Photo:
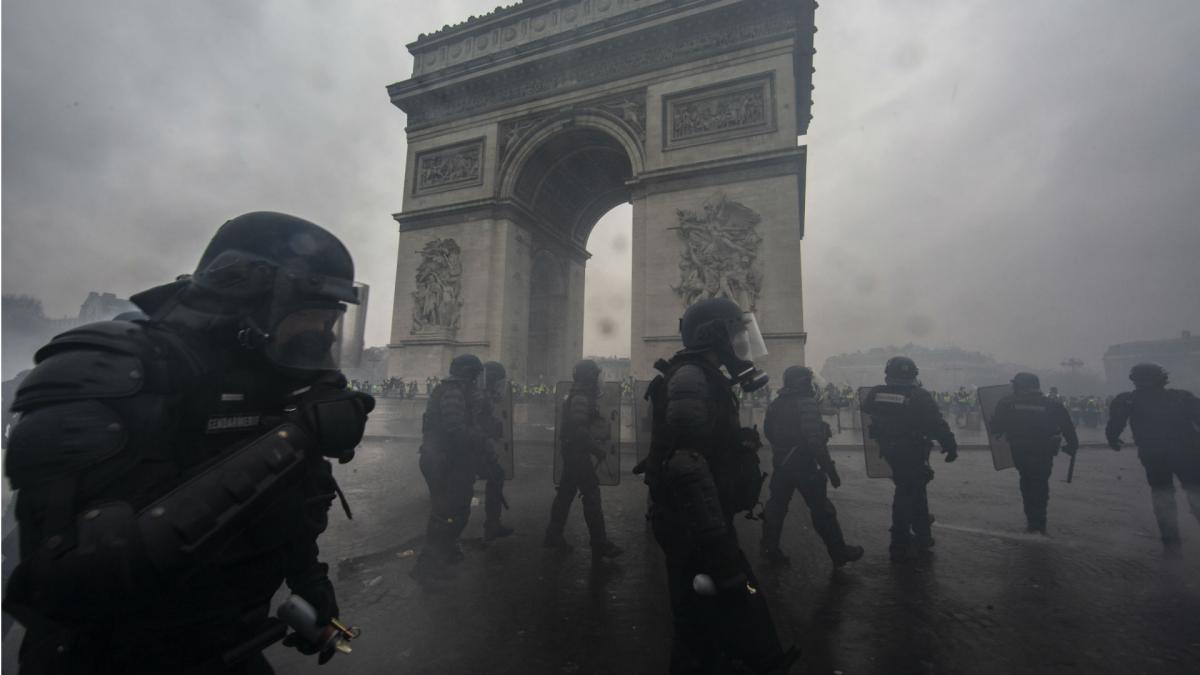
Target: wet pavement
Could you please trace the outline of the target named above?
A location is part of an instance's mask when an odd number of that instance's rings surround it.
[[[1025,534],[1015,471],[995,472],[986,451],[966,451],[954,465],[935,461],[937,475],[929,490],[937,544],[933,555],[907,567],[890,564],[886,551],[891,483],[865,478],[861,453],[844,448],[833,452],[845,484],[831,493],[849,542],[866,546],[866,558],[834,574],[800,498],[793,499],[782,547],[793,557],[790,567],[770,568],[757,563],[758,523],[738,518],[738,531],[759,575],[783,641],[798,643],[804,654],[793,673],[1200,673],[1200,528],[1179,496],[1185,559],[1164,560],[1157,538],[1148,489],[1133,451],[1083,450],[1072,485],[1064,483],[1066,458],[1057,461],[1051,489],[1049,537]],[[266,653],[281,673],[665,673],[671,629],[661,557],[644,522],[645,487],[629,473],[633,455],[624,456],[622,485],[602,489],[610,536],[627,550],[617,565],[592,568],[579,503],[574,505],[566,536],[578,547],[569,555],[547,551],[539,545],[553,494],[549,443],[519,443],[516,479],[507,485],[506,523],[517,528],[514,537],[482,543],[482,482],[465,537],[466,561],[455,567],[456,579],[442,591],[424,591],[409,577],[427,513],[426,491],[417,468],[416,442],[375,437],[366,442],[353,463],[335,468],[355,514],[350,521],[335,508],[320,548],[332,567],[343,619],[364,629],[350,656],[338,656],[325,667],[278,644]],[[11,669],[19,628],[5,640],[5,668]]]

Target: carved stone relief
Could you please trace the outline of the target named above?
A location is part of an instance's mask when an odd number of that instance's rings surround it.
[[[481,184],[482,180],[482,164],[484,148],[483,139],[476,139],[469,142],[435,149],[418,153],[416,159],[416,174],[414,186],[414,194],[440,191]]]
[[[773,83],[770,75],[757,77],[666,97],[664,101],[665,129],[664,145],[669,148],[724,139],[773,130]]]
[[[682,209],[677,211],[678,225],[670,229],[677,230],[681,241],[679,268],[681,281],[673,289],[686,307],[699,300],[718,297],[730,297],[746,311],[754,311],[762,289],[763,275],[758,257],[762,239],[757,230],[761,217],[753,210],[738,202],[727,199],[724,193],[716,192],[704,202],[701,209],[696,211]]]
[[[462,273],[461,250],[456,241],[450,238],[428,241],[419,253],[421,259],[416,275],[416,289],[412,294],[413,304],[411,333],[452,332],[458,328],[462,305],[461,293]]]
[[[495,108],[650,71],[724,52],[738,45],[750,44],[794,34],[797,24],[794,14],[782,6],[771,11],[750,15],[736,14],[710,17],[702,23],[682,22],[659,35],[637,35],[605,45],[581,48],[572,54],[569,60],[560,63],[549,61],[513,68],[491,86],[483,88],[458,85],[409,98],[403,92],[403,83],[388,88],[394,100],[406,100],[401,106],[408,114],[410,128],[457,119]]]

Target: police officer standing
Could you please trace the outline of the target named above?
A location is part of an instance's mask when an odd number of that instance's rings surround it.
[[[477,476],[485,481],[484,520],[484,540],[489,541],[513,534],[514,530],[501,524],[501,512],[506,501],[503,495],[505,472],[499,461],[495,446],[504,441],[504,425],[499,416],[504,394],[500,387],[507,387],[507,373],[503,365],[495,360],[484,363],[485,385],[483,395],[483,404],[480,418],[486,437],[485,443],[481,447],[478,459]]]
[[[599,413],[596,402],[599,392],[601,370],[593,360],[582,360],[574,366],[572,387],[563,406],[560,437],[563,471],[551,508],[550,521],[546,531],[544,543],[547,547],[567,550],[571,548],[563,536],[566,522],[573,501],[577,493],[581,495],[583,514],[588,529],[593,562],[618,556],[624,551],[607,538],[598,478],[596,471],[597,462],[604,459],[604,450],[601,443],[609,439],[599,435],[609,433],[606,419]]]
[[[19,655],[22,673],[273,673],[260,650],[280,637],[282,625],[268,617],[270,600],[282,582],[316,609],[317,623],[327,627],[339,613],[334,591],[316,544],[337,489],[327,457],[350,461],[374,402],[370,396],[350,391],[337,369],[334,329],[347,303],[358,303],[350,254],[336,237],[313,223],[280,213],[256,212],[227,221],[208,244],[194,274],[132,296],[132,301],[147,314],[146,320],[97,322],[60,334],[36,354],[36,366],[19,388],[12,408],[22,415],[12,429],[5,471],[16,489],[22,560],[6,589],[4,608],[28,629]],[[285,642],[311,655],[319,649],[293,633]]]
[[[1047,504],[1049,497],[1049,483],[1054,457],[1061,447],[1069,455],[1074,456],[1079,446],[1077,435],[1069,413],[1064,406],[1044,395],[1040,390],[1040,380],[1032,373],[1020,372],[1012,378],[1013,393],[999,400],[993,416],[990,432],[997,437],[1006,437],[1012,450],[1013,460],[1020,477],[1020,488],[1024,504],[1028,532],[1046,533]]]
[[[763,558],[771,562],[785,563],[789,560],[779,547],[783,524],[793,492],[798,490],[809,508],[814,528],[823,541],[835,567],[860,559],[863,554],[863,547],[847,545],[837,519],[837,511],[827,495],[827,484],[831,483],[836,490],[842,483],[826,445],[832,433],[822,418],[814,394],[812,370],[801,366],[792,366],[784,371],[784,386],[777,397],[768,407],[764,423],[764,432],[771,446],[774,471],[770,483],[770,495],[765,508],[761,546]]]
[[[1174,490],[1174,478],[1178,479],[1186,494],[1193,515],[1200,521],[1200,400],[1189,391],[1166,388],[1168,372],[1152,362],[1134,365],[1128,376],[1135,386],[1134,391],[1121,393],[1112,401],[1106,432],[1108,443],[1113,450],[1119,451],[1123,445],[1120,436],[1128,422],[1132,430],[1134,440],[1152,492],[1153,508],[1159,527],[1164,548],[1168,555],[1177,556],[1182,552]]]
[[[483,363],[473,354],[461,354],[451,361],[448,377],[439,381],[433,388],[428,399],[422,422],[423,439],[420,448],[420,468],[429,489],[431,505],[424,545],[411,575],[421,582],[443,580],[449,576],[448,565],[460,562],[464,557],[458,539],[468,522],[479,458],[485,439],[480,427],[482,398],[477,388],[478,379],[483,371]]]
[[[885,366],[885,384],[871,387],[860,409],[871,417],[870,428],[867,433],[879,443],[883,457],[891,467],[895,490],[892,511],[890,554],[894,563],[909,560],[911,542],[922,550],[934,546],[926,489],[934,474],[928,462],[933,439],[938,441],[947,463],[957,459],[957,446],[955,438],[932,397],[917,381],[918,368],[909,357],[899,356],[890,359]]]
[[[795,650],[783,651],[764,597],[738,541],[732,518],[736,513],[752,509],[758,500],[763,478],[759,467],[757,431],[741,428],[734,386],[751,393],[766,384],[767,376],[757,369],[752,360],[767,353],[753,316],[725,297],[699,301],[688,308],[679,322],[684,349],[654,366],[661,372],[648,389],[653,408],[651,446],[643,465],[651,498],[650,518],[654,534],[665,555],[674,629],[670,673],[721,672],[733,660],[752,673],[785,673],[796,656]]]

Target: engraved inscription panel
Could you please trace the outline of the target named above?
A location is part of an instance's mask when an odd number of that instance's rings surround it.
[[[421,194],[478,185],[482,182],[482,166],[485,141],[481,138],[464,143],[431,150],[418,153],[415,162],[414,194]]]

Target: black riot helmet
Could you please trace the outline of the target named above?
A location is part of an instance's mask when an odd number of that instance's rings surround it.
[[[747,392],[756,390],[767,384],[769,377],[754,366],[754,359],[767,355],[766,346],[753,313],[743,311],[739,305],[729,298],[720,297],[701,300],[688,307],[680,321],[680,332],[685,350],[693,352],[712,350],[733,379]]]
[[[919,371],[915,363],[911,358],[904,356],[895,356],[888,360],[885,366],[885,378],[889,383],[893,382],[902,384],[915,382],[918,375]]]
[[[1134,383],[1136,388],[1141,388],[1152,389],[1165,387],[1168,381],[1168,372],[1156,363],[1140,363],[1132,367],[1129,374],[1129,379]]]
[[[238,344],[248,349],[261,351],[272,364],[292,373],[312,373],[337,369],[337,333],[346,303],[358,304],[359,298],[354,282],[354,266],[350,254],[337,237],[314,223],[289,215],[272,212],[251,212],[228,221],[218,230],[203,253],[194,274],[175,283],[184,285],[183,304],[202,308],[208,313],[235,325]]]
[[[1013,378],[1011,382],[1015,392],[1028,392],[1040,390],[1040,380],[1036,374],[1025,372],[1019,372]]]
[[[449,374],[451,378],[468,382],[475,381],[484,369],[484,365],[478,357],[472,354],[461,354],[452,359],[449,370]]]
[[[589,359],[585,359],[580,361],[574,366],[572,376],[573,380],[576,385],[597,385],[601,374],[601,370],[594,360]]]
[[[784,388],[789,391],[796,391],[809,394],[813,393],[813,382],[814,374],[812,370],[803,366],[791,366],[784,371],[783,378]]]
[[[483,369],[485,374],[486,386],[489,389],[493,389],[499,383],[506,379],[507,375],[505,367],[500,362],[494,361],[488,361],[483,364]]]

